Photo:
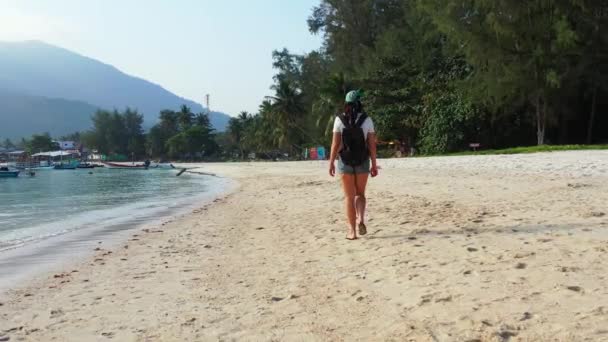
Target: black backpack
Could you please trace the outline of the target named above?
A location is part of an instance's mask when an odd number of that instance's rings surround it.
[[[361,115],[356,122],[354,117],[347,116],[343,114],[338,115],[339,119],[341,120],[345,127],[342,132],[342,148],[339,153],[342,161],[345,164],[353,167],[361,165],[369,158],[369,154],[363,130],[361,127],[368,116],[364,113],[361,113]]]

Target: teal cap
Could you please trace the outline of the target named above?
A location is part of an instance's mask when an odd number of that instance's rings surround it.
[[[358,90],[353,90],[349,92],[348,92],[346,96],[345,101],[347,103],[355,103],[359,101],[361,97],[361,92]]]

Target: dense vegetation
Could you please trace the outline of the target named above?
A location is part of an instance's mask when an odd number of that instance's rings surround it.
[[[526,145],[595,143],[608,141],[608,118],[602,114],[608,105],[604,99],[607,91],[608,6],[601,1],[491,0],[323,0],[313,10],[308,22],[311,33],[323,35],[324,43],[322,49],[303,55],[295,55],[286,50],[273,52],[274,66],[278,70],[273,88],[275,95],[264,100],[257,115],[244,113],[229,123],[233,146],[241,154],[279,149],[294,152],[309,144],[328,144],[333,116],[341,110],[344,96],[349,89],[364,89],[366,109],[375,121],[380,140],[397,140],[407,146],[414,146],[427,155],[468,149],[468,143],[477,142],[484,148],[500,148]]]
[[[351,89],[362,89],[364,106],[374,120],[380,141],[399,141],[398,146],[415,147],[424,154],[437,154],[468,150],[469,143],[480,143],[483,149],[552,144],[595,144],[608,142],[607,94],[608,90],[608,6],[603,1],[581,0],[465,0],[321,0],[308,19],[309,32],[323,36],[323,45],[319,50],[297,56],[285,49],[273,51],[273,65],[277,71],[272,87],[273,95],[262,100],[257,113],[244,112],[230,120],[226,133],[214,134],[205,115],[194,116],[186,106],[177,112],[167,111],[160,112],[160,121],[146,136],[141,129],[141,115],[129,110],[123,113],[99,111],[93,118],[95,128],[81,137],[91,146],[107,153],[146,155],[153,157],[192,158],[215,156],[246,158],[252,151],[261,157],[289,154],[291,158],[298,158],[304,146],[329,145],[334,117],[342,108],[345,94]]]
[[[85,132],[78,132],[57,138],[60,141],[73,141],[112,159],[123,159],[151,157],[158,159],[170,158],[184,160],[200,159],[218,154],[218,146],[215,140],[215,134],[207,114],[193,114],[188,106],[183,105],[179,111],[163,110],[159,116],[159,122],[145,135],[143,128],[143,116],[136,111],[128,108],[124,112],[99,110],[92,116],[92,129]],[[0,145],[8,149],[19,148],[24,149],[30,154],[42,151],[56,150],[60,148],[48,133],[34,135],[15,144],[8,138]]]
[[[179,111],[163,110],[159,116],[159,123],[152,127],[149,132],[145,135],[142,127],[143,121],[143,116],[137,112],[127,108],[124,112],[110,112],[101,110],[96,112],[92,117],[93,129],[80,135],[79,139],[84,145],[101,153],[111,156],[126,156],[140,158],[144,156],[163,159],[168,157],[176,159],[198,159],[216,152],[217,146],[214,140],[213,130],[208,116],[202,113],[197,115],[191,112],[190,108],[184,105]]]

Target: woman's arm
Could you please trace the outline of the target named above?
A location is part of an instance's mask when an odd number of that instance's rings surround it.
[[[334,132],[333,135],[331,148],[330,157],[329,173],[331,177],[335,176],[335,160],[337,159],[338,151],[339,147],[340,149],[341,139],[341,133],[337,132]]]
[[[370,172],[372,177],[373,177],[377,176],[378,172],[377,166],[377,162],[376,157],[377,159],[376,137],[375,133],[374,133],[369,132],[367,138],[367,143],[371,161],[371,168]]]

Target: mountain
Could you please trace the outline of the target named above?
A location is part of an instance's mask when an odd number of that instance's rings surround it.
[[[0,90],[0,139],[10,138],[15,141],[23,137],[27,137],[34,133],[48,132],[54,137],[88,129],[91,125],[91,116],[98,108],[87,103],[62,99],[53,99],[44,97],[20,94],[9,91]]]
[[[96,107],[108,109],[123,109],[127,107],[135,108],[144,115],[145,124],[148,128],[157,122],[159,112],[164,109],[178,110],[181,105],[186,104],[196,113],[204,111],[200,104],[176,95],[156,84],[124,73],[112,66],[58,47],[38,41],[28,41],[26,42],[0,42],[0,89],[9,89],[13,92],[26,95],[73,101],[84,102]],[[211,112],[210,117],[212,125],[220,131],[225,129],[229,116],[219,112]],[[87,118],[89,113],[83,113]]]

